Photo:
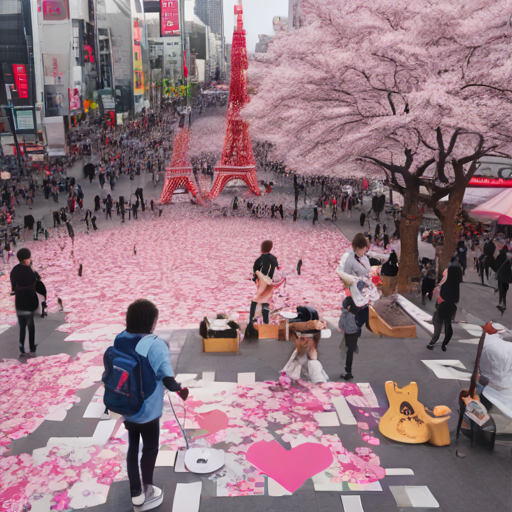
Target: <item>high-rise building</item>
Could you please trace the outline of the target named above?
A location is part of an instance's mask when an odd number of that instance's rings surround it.
[[[224,22],[223,21],[223,0],[195,0],[194,11],[195,15],[201,20],[208,29],[209,34],[207,37],[208,56],[206,70],[206,79],[218,79],[224,76],[226,68],[225,57]]]
[[[288,29],[298,29],[302,27],[304,21],[303,19],[302,0],[289,0]]]
[[[215,34],[222,37],[224,36],[223,15],[223,0],[195,0],[195,6],[194,10],[196,15],[202,20],[205,25],[209,26],[211,31]]]

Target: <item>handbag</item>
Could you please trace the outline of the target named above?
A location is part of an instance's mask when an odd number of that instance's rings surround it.
[[[272,280],[269,276],[262,273],[261,271],[257,270],[255,273],[258,279],[265,283],[267,285],[272,285],[273,281]]]

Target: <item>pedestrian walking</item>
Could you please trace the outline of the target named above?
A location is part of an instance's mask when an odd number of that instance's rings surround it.
[[[447,270],[445,276],[441,282],[440,288],[440,292],[433,318],[434,334],[431,341],[427,347],[431,351],[439,339],[444,325],[445,335],[442,345],[442,349],[444,352],[453,335],[452,323],[457,311],[457,306],[460,296],[460,285],[462,281],[462,269],[458,266],[450,266]]]
[[[30,250],[26,248],[22,248],[17,253],[19,264],[14,267],[11,272],[10,277],[12,292],[15,296],[15,305],[18,322],[20,328],[19,337],[19,349],[21,355],[25,355],[25,340],[27,327],[29,334],[29,339],[30,355],[35,357],[36,351],[34,314],[38,307],[39,301],[36,291],[36,275],[31,266],[31,254]]]
[[[510,284],[512,283],[512,254],[508,245],[504,245],[496,261],[498,286],[499,296],[499,304],[497,307],[503,314],[507,307],[507,296]]]

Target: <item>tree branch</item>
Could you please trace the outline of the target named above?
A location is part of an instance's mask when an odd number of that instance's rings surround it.
[[[512,90],[508,89],[498,88],[500,87],[493,86],[486,84],[468,84],[464,86],[459,90],[463,90],[472,87],[480,87],[492,89],[501,92],[507,92],[512,93]]]

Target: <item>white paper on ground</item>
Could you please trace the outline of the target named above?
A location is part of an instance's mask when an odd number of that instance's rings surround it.
[[[174,467],[174,471],[177,473],[189,473],[188,469],[185,466],[184,459],[186,452],[185,450],[181,450],[177,452],[177,454]]]
[[[105,406],[103,402],[91,402],[87,407],[85,413],[84,412],[83,418],[95,418],[99,419],[104,412],[105,410]]]
[[[350,490],[350,491],[361,492],[378,491],[382,491],[381,483],[378,481],[375,482],[365,484],[351,483],[349,481],[348,486]]]
[[[479,343],[479,339],[477,338],[471,338],[473,339],[456,340],[460,343],[471,344],[478,345]]]
[[[206,381],[207,382],[214,382],[215,380],[215,372],[203,372],[202,375],[202,380]]]
[[[55,437],[53,438],[49,438],[47,445],[48,448],[55,447],[61,445],[72,447],[87,447],[97,445],[98,441],[92,437],[81,437],[61,438]]]
[[[325,472],[321,472],[314,476],[312,478],[314,485],[315,491],[322,492],[322,491],[329,492],[342,492],[343,486],[342,482],[331,482],[329,477]]]
[[[334,406],[339,417],[340,421],[343,425],[356,425],[357,422],[351,411],[351,410],[344,396],[339,396],[341,397],[336,397],[332,398],[332,403]]]
[[[313,436],[309,436],[307,437],[302,434],[299,434],[296,439],[292,439],[290,442],[291,447],[294,448],[302,444],[309,443],[319,443],[319,439]],[[320,473],[320,475],[322,474],[324,473]]]
[[[408,468],[385,468],[386,476],[413,476],[414,474],[413,470]]]
[[[378,400],[369,383],[358,383],[357,385],[360,389],[370,405],[368,405],[372,408],[378,408],[379,406]]]
[[[406,486],[406,491],[408,495],[413,507],[418,508],[437,508],[441,507],[427,486]]]
[[[172,450],[160,450],[157,457],[156,463],[156,467],[173,467],[175,462],[177,452]]]
[[[41,498],[40,495],[35,495],[40,498],[38,499],[35,497],[30,498],[29,502],[31,506],[31,512],[47,512],[51,511],[52,501],[54,498],[54,494],[44,494]]]
[[[198,512],[199,510],[202,486],[202,482],[197,482],[188,484],[178,483],[177,485],[173,503],[172,512]]]
[[[180,383],[187,382],[187,381],[196,379],[197,375],[198,374],[178,374],[175,378],[176,381]]]
[[[468,332],[473,335],[476,336],[481,336],[482,332],[482,328],[479,326],[475,324],[467,324],[461,323],[463,324],[458,324],[462,327]]]
[[[317,422],[319,427],[335,427],[340,425],[336,412],[326,412],[322,413],[314,413],[314,417]]]
[[[233,429],[226,429],[226,435],[225,440],[224,442],[228,444],[231,443],[237,445],[239,445],[243,440],[243,438],[236,433],[241,431],[241,429],[237,429],[231,428]]]
[[[340,482],[329,482],[327,483],[314,483],[314,488],[316,492],[342,492],[343,488],[342,487],[342,483]]]
[[[72,407],[73,403],[65,403],[57,405],[53,405],[49,407],[48,413],[45,418],[45,420],[50,421],[62,421],[66,418],[67,412]]]
[[[243,385],[248,385],[255,384],[256,377],[255,373],[248,372],[250,373],[238,373],[238,384]]]
[[[52,447],[47,446],[42,448],[34,449],[32,452],[32,463],[34,466],[38,466],[43,463],[47,461],[47,457]]]
[[[268,492],[269,496],[279,497],[282,496],[292,495],[292,493],[288,491],[282,486],[273,479],[269,477],[268,478]]]
[[[105,444],[108,440],[112,433],[116,425],[117,421],[116,419],[112,419],[104,421],[100,421],[97,426],[93,435],[93,439],[99,444]]]
[[[452,368],[448,368],[447,366],[452,366],[460,368],[465,370],[465,366],[458,360],[423,360],[422,362],[435,373],[438,378],[442,379],[465,380],[470,380],[470,374],[466,373],[460,372]]]
[[[364,512],[362,505],[360,496],[356,495],[341,495],[341,499],[343,504],[344,512]]]

